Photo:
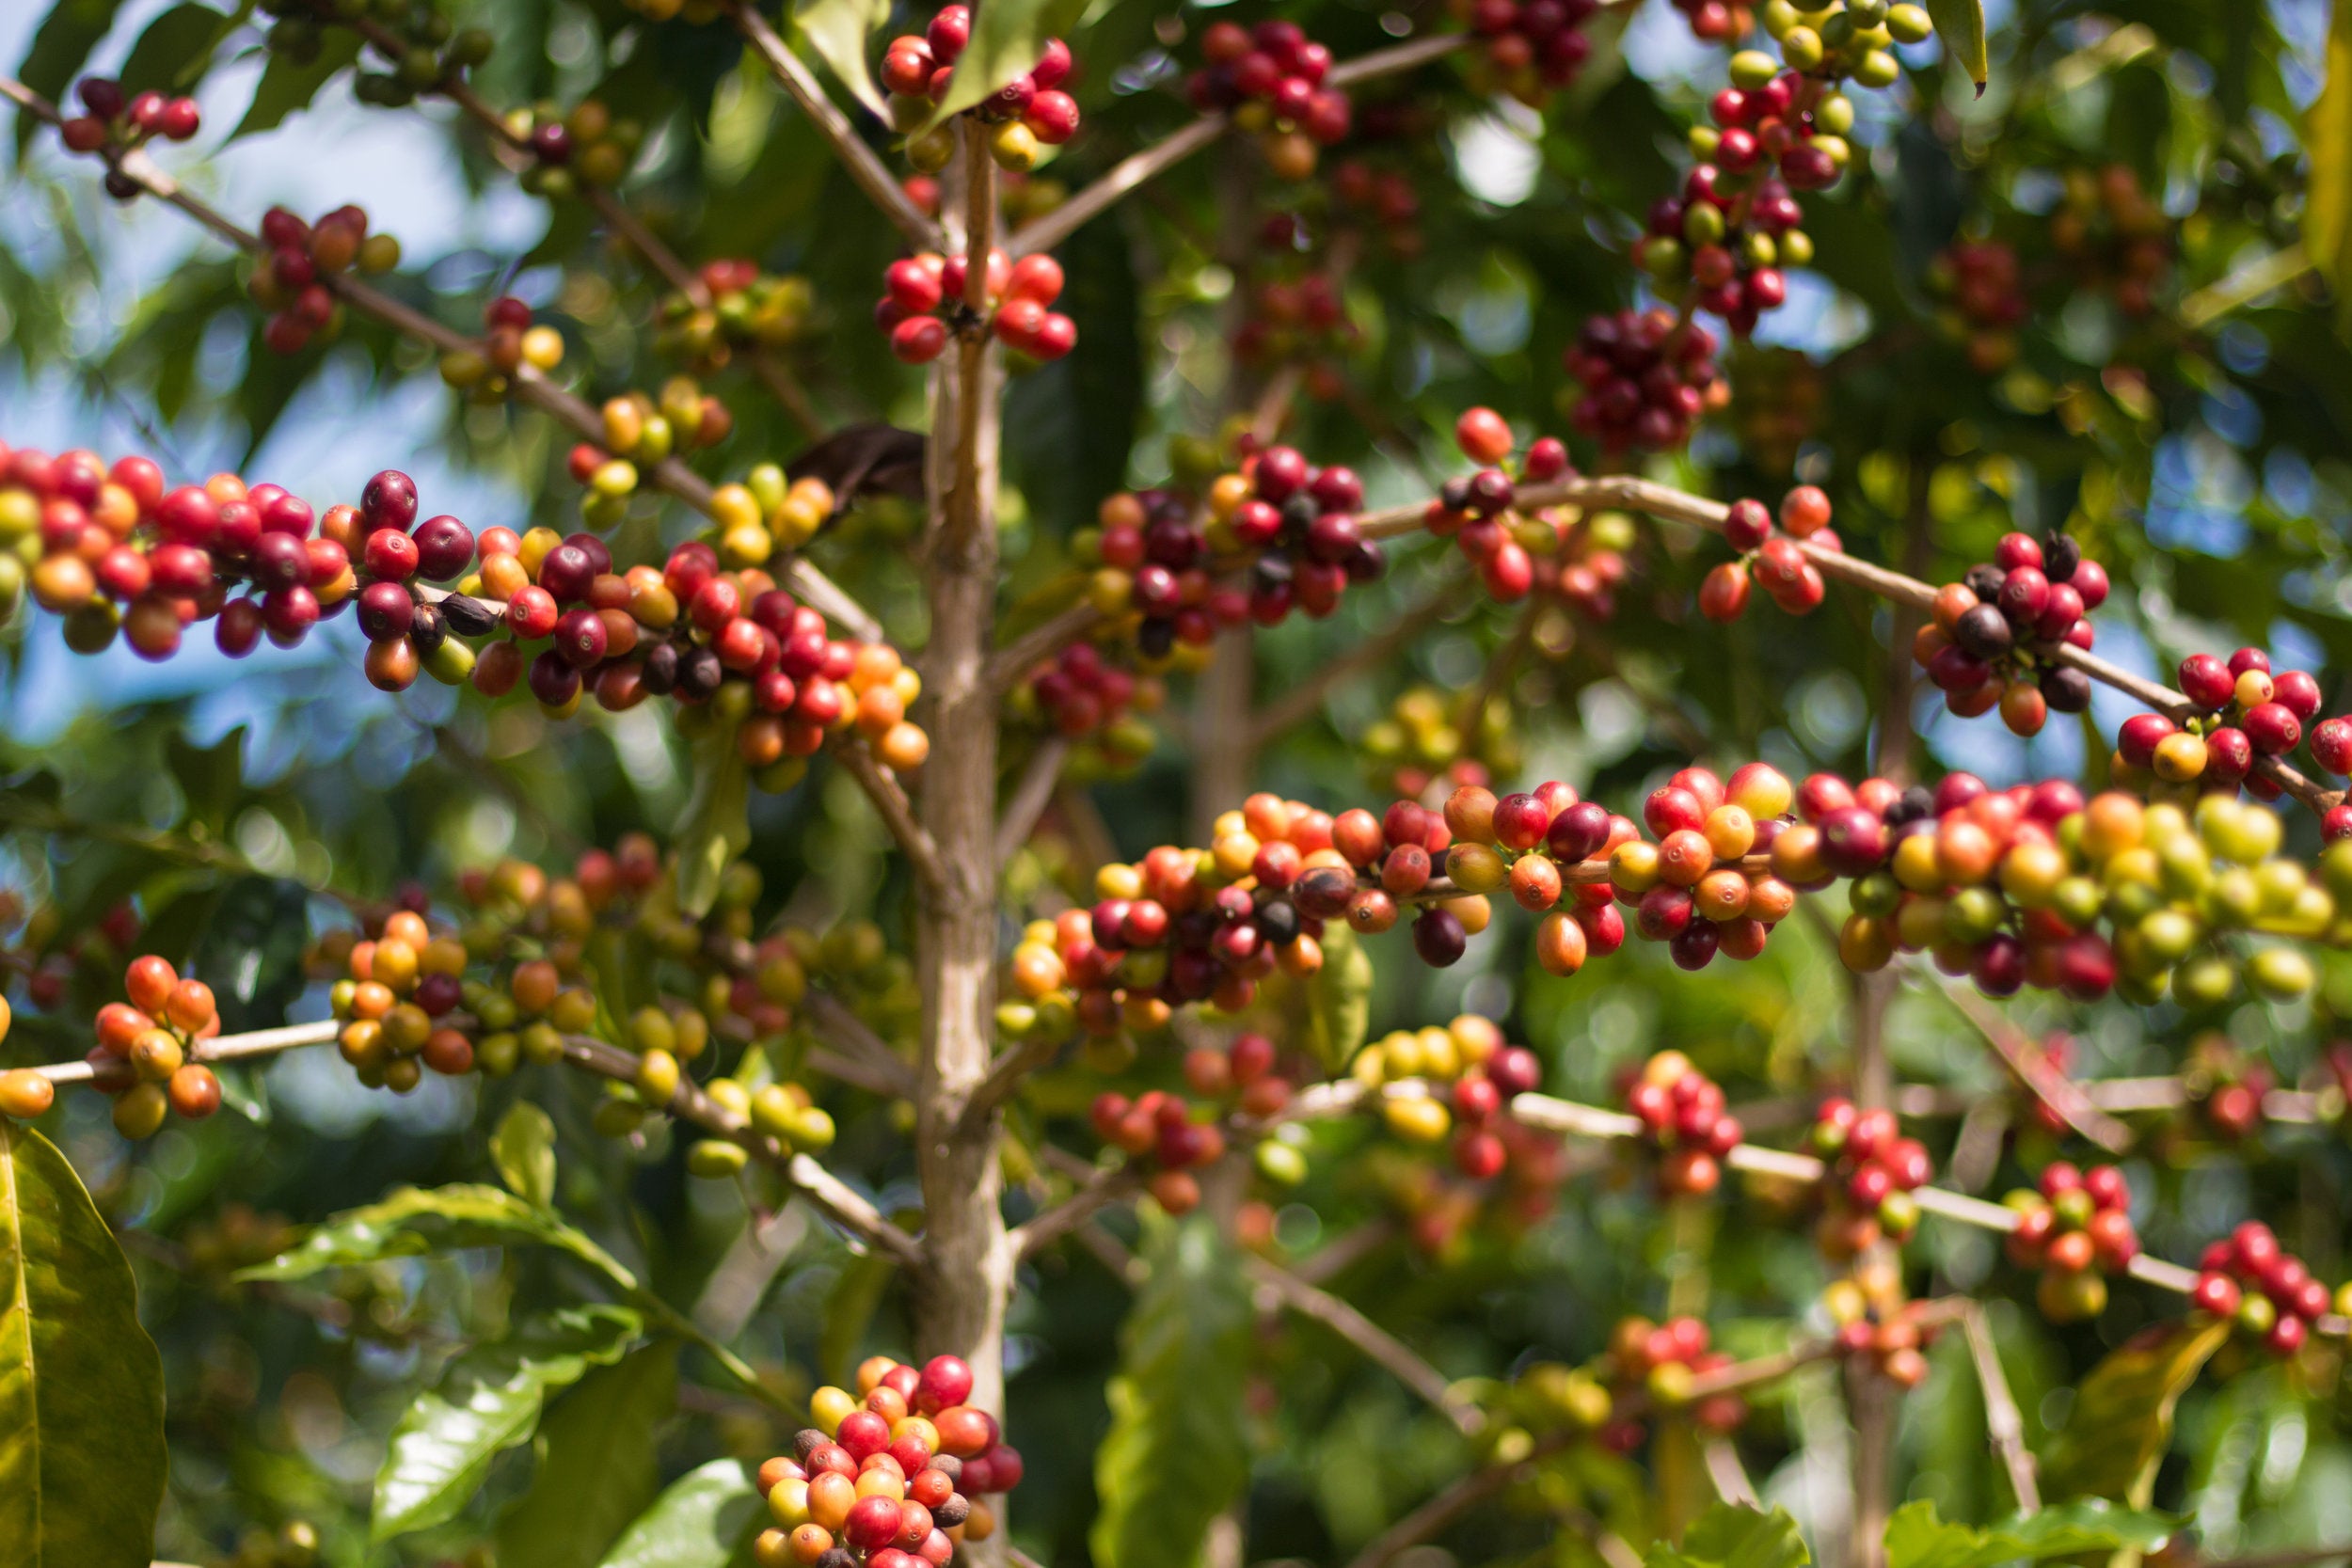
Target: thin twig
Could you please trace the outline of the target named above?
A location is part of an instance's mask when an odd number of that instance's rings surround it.
[[[1397,653],[1451,612],[1462,600],[1456,588],[1444,588],[1404,611],[1390,626],[1336,658],[1325,661],[1306,679],[1291,687],[1255,714],[1249,721],[1250,744],[1257,748],[1282,735],[1313,715],[1334,689],[1356,676],[1387,666]]]
[[[1025,678],[1036,664],[1104,619],[1090,602],[1083,599],[994,651],[987,663],[986,681],[998,693],[1008,691]]]
[[[838,745],[834,753],[842,765],[861,784],[924,883],[934,892],[948,886],[948,873],[935,840],[917,820],[907,794],[894,775],[882,768],[861,741],[851,740]]]
[[[1220,113],[1202,116],[1151,147],[1130,155],[1049,213],[1031,221],[1010,236],[1006,248],[1015,257],[1053,248],[1132,191],[1148,183],[1169,167],[1214,143],[1231,124],[1230,117]],[[1334,87],[1414,68],[1464,46],[1468,35],[1443,34],[1401,43],[1333,67],[1326,80]]]
[[[808,1062],[835,1079],[889,1098],[907,1098],[914,1089],[912,1070],[884,1041],[837,997],[823,988],[811,986],[803,999],[800,1016],[814,1036],[834,1049],[810,1051]]]
[[[994,838],[994,851],[998,866],[1003,866],[1029,839],[1057,789],[1071,749],[1069,738],[1057,734],[1040,742],[999,816]]]
[[[999,1053],[992,1061],[986,1077],[973,1090],[961,1118],[965,1128],[979,1127],[1030,1073],[1051,1062],[1058,1052],[1060,1041],[1039,1036]]]
[[[1014,1258],[1025,1260],[1083,1224],[1104,1209],[1142,1189],[1142,1178],[1131,1164],[1123,1161],[1118,1164],[1101,1168],[1062,1203],[1043,1211],[1011,1230],[1007,1240]]]
[[[1472,1402],[1460,1397],[1436,1368],[1350,1304],[1261,1257],[1249,1256],[1244,1264],[1249,1276],[1269,1298],[1328,1327],[1443,1414],[1466,1436],[1473,1436],[1486,1424],[1484,1413]]]
[[[1981,1305],[1970,1299],[1962,1311],[1961,1323],[1983,1397],[1989,1442],[2006,1468],[2020,1515],[2031,1515],[2041,1509],[2035,1457],[2026,1446],[2022,1413],[2010,1390]]]
[[[831,101],[820,83],[751,5],[737,3],[728,8],[733,20],[770,71],[822,134],[851,179],[917,250],[938,250],[942,242],[939,226],[915,207],[898,182],[857,133],[847,115]]]
[[[1727,1436],[1717,1434],[1705,1437],[1701,1446],[1702,1459],[1721,1500],[1733,1505],[1753,1508],[1760,1507],[1757,1496],[1733,1444]]]
[[[2038,1044],[2023,1035],[1999,1013],[1959,986],[1939,986],[1940,994],[1979,1033],[2028,1091],[2080,1134],[2112,1153],[2121,1153],[2132,1144],[2131,1129],[2093,1105],[2081,1087],[2053,1063]]]

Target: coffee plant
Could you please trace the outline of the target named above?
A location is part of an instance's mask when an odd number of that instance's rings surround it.
[[[701,0],[65,0],[0,16],[15,146],[0,258],[0,1566],[282,1568],[1969,1568],[2060,1560],[2299,1568],[2349,1557],[2352,1148],[2352,2],[2099,8],[2041,0],[1459,0],[1405,5]]]

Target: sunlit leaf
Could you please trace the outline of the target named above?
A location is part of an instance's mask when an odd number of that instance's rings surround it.
[[[689,1473],[665,1490],[653,1506],[636,1519],[605,1556],[598,1568],[725,1568],[764,1523],[768,1513],[755,1478],[740,1462],[718,1459]]]
[[[1213,1222],[1198,1217],[1159,1227],[1144,1250],[1150,1272],[1122,1330],[1120,1370],[1106,1388],[1112,1425],[1096,1454],[1096,1486],[1101,1504],[1089,1538],[1094,1561],[1105,1568],[1195,1568],[1211,1521],[1236,1498],[1248,1477],[1245,1391],[1251,1310],[1241,1269]]]
[[[2155,1466],[2169,1444],[2175,1403],[2232,1331],[2228,1319],[2161,1325],[2147,1329],[2105,1357],[2080,1383],[2067,1424],[2053,1434],[2042,1465],[2043,1487],[2053,1498],[2099,1497],[2145,1507]]]
[[[1337,1071],[1355,1055],[1369,1033],[1375,969],[1370,956],[1347,927],[1335,923],[1326,927],[1323,966],[1307,983],[1308,1016],[1305,1043],[1327,1070]]]
[[[677,835],[677,900],[680,911],[696,920],[707,913],[717,898],[724,868],[749,846],[749,770],[729,730],[723,728],[694,743],[691,755],[694,775],[693,788],[680,820]]]
[[[869,40],[890,16],[890,0],[814,0],[798,8],[795,17],[800,32],[838,80],[875,115],[888,119],[889,111],[885,99],[873,81],[866,56]]]
[[[1087,0],[992,0],[975,10],[971,38],[965,51],[958,59],[947,93],[925,123],[936,126],[961,111],[979,103],[1035,65],[1047,41],[1073,29],[1087,11]]]
[[[1767,1513],[1752,1508],[1716,1502],[1690,1525],[1678,1548],[1663,1542],[1654,1544],[1645,1557],[1645,1568],[1804,1568],[1812,1560],[1792,1515],[1779,1507]]]
[[[241,1272],[239,1279],[290,1281],[329,1270],[457,1249],[515,1244],[540,1244],[557,1247],[590,1264],[625,1291],[638,1288],[634,1275],[589,1237],[503,1189],[475,1184],[455,1184],[433,1189],[401,1188],[380,1202],[337,1215],[313,1230],[299,1245],[266,1263]]]
[[[547,1401],[579,1381],[592,1367],[612,1365],[623,1356],[643,1332],[639,1314],[627,1308],[600,1306],[564,1309],[524,1323],[505,1339],[479,1347],[453,1360],[437,1386],[420,1394],[393,1429],[387,1456],[375,1479],[372,1530],[377,1543],[455,1517],[479,1490],[496,1455],[531,1438]]]
[[[1903,1506],[1890,1521],[1884,1537],[1887,1568],[1997,1568],[1998,1564],[2091,1554],[2105,1555],[2125,1547],[2145,1551],[2162,1543],[2176,1526],[2166,1516],[2116,1508],[2102,1498],[2084,1498],[1981,1529],[1941,1520],[1933,1501],[1922,1500]]]
[[[163,1370],[156,1348],[138,1320],[135,1287],[128,1262],[70,1164],[40,1133],[0,1117],[0,1549],[10,1568],[145,1568],[152,1557],[153,1534],[166,1483]]]
[[[1927,8],[1948,55],[1969,76],[1980,96],[1989,79],[1989,65],[1986,24],[1982,0],[1926,0]]]
[[[491,1154],[507,1190],[537,1208],[545,1209],[552,1207],[556,1179],[555,1127],[546,1111],[529,1101],[518,1101],[503,1116],[491,1138]]]

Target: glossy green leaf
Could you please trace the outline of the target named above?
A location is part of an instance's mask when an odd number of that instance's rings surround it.
[[[2095,1496],[2145,1507],[2154,1470],[2169,1441],[2175,1404],[2207,1361],[2228,1338],[2232,1324],[2223,1320],[2182,1323],[2149,1328],[2106,1356],[2080,1383],[2067,1424],[2053,1435],[2042,1465],[2044,1489],[2054,1499]]]
[[[795,19],[801,34],[834,75],[866,107],[887,121],[889,115],[886,100],[873,80],[867,61],[867,49],[872,37],[887,22],[891,8],[888,0],[812,0],[796,10]]]
[[[2302,233],[2306,254],[2329,282],[2338,303],[2340,320],[2352,322],[2352,0],[2334,0],[2327,40],[2324,86],[2309,112],[2306,133],[2310,165]]]
[[[272,52],[246,113],[230,135],[233,139],[276,129],[289,116],[308,108],[318,92],[329,80],[357,62],[362,40],[357,32],[344,28],[328,29],[319,53],[309,64],[297,64],[291,55]]]
[[[12,74],[25,86],[54,101],[61,100],[97,45],[106,37],[123,0],[57,0],[35,33],[27,54]],[[34,133],[42,128],[42,122],[28,114],[16,116],[17,150],[21,158]],[[63,103],[59,106],[78,110],[78,104]]]
[[[2083,1498],[2022,1518],[2013,1518],[1981,1529],[1941,1520],[1933,1501],[1922,1500],[1903,1506],[1891,1519],[1884,1536],[1887,1568],[1998,1568],[1999,1564],[2090,1554],[2106,1555],[2123,1547],[2145,1551],[2158,1545],[2176,1527],[2167,1516],[2116,1508],[2102,1498]]]
[[[1087,12],[1087,0],[993,0],[976,8],[969,45],[957,62],[948,91],[928,119],[927,125],[939,125],[950,116],[976,105],[1035,65],[1047,40],[1069,32]]]
[[[0,1556],[13,1568],[145,1568],[152,1558],[153,1533],[166,1485],[163,1372],[157,1349],[139,1322],[135,1283],[127,1260],[64,1154],[37,1132],[0,1117]]]
[[[240,1272],[244,1280],[288,1280],[307,1277],[329,1269],[367,1265],[387,1259],[464,1248],[525,1244],[553,1245],[587,1262],[626,1291],[638,1289],[634,1275],[589,1237],[502,1189],[474,1184],[454,1184],[435,1189],[401,1188],[380,1202],[336,1215],[311,1232],[301,1244],[269,1262]]]
[[[216,48],[253,8],[249,1],[231,14],[189,1],[165,11],[147,26],[123,65],[119,77],[127,94],[146,90],[185,93],[207,74]]]
[[[491,1154],[506,1189],[536,1208],[552,1208],[557,1170],[554,1123],[545,1111],[530,1101],[517,1101],[501,1118],[491,1139]]]
[[[438,1524],[455,1516],[479,1490],[496,1455],[531,1438],[547,1400],[578,1382],[592,1367],[612,1365],[626,1354],[644,1330],[640,1315],[627,1308],[598,1306],[564,1309],[526,1323],[504,1340],[477,1347],[453,1361],[437,1386],[420,1395],[393,1429],[387,1457],[376,1477],[372,1527],[375,1542]]]
[[[1980,97],[1990,77],[1986,24],[1982,0],[1925,0],[1937,32],[1950,58],[1968,74]]]
[[[676,1393],[676,1347],[661,1342],[637,1352],[617,1365],[594,1371],[549,1411],[542,1423],[542,1455],[530,1490],[500,1521],[494,1538],[500,1568],[579,1568],[596,1562],[654,1499],[660,1488],[656,1450],[656,1431],[675,1411]]]
[[[1804,1568],[1811,1560],[1795,1520],[1785,1509],[1775,1508],[1768,1513],[1753,1508],[1719,1503],[1709,1506],[1686,1530],[1679,1548],[1663,1542],[1654,1544],[1645,1557],[1645,1568]]]
[[[716,1460],[690,1472],[664,1491],[653,1506],[636,1519],[604,1557],[598,1568],[724,1568],[761,1528],[768,1513],[753,1475],[737,1460]]]
[[[1326,927],[1323,966],[1307,983],[1306,1045],[1328,1072],[1340,1071],[1362,1045],[1369,1033],[1375,968],[1370,956],[1350,928],[1335,923]]]
[[[682,814],[677,837],[677,901],[681,912],[699,920],[716,901],[725,866],[749,846],[749,768],[738,752],[732,731],[723,727],[695,742],[691,754],[695,786]]]
[[[1095,1457],[1099,1508],[1089,1538],[1094,1560],[1104,1568],[1195,1568],[1210,1523],[1239,1496],[1248,1477],[1245,1388],[1252,1314],[1240,1266],[1213,1222],[1199,1217],[1161,1225],[1149,1236],[1144,1256],[1150,1271],[1122,1331],[1120,1370],[1106,1388],[1112,1424]]]

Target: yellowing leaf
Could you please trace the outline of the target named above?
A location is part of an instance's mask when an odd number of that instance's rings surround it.
[[[794,16],[802,36],[840,82],[866,107],[885,120],[890,117],[886,102],[872,79],[866,55],[870,38],[889,19],[890,0],[814,0],[800,7]]]
[[[2303,249],[2329,283],[2337,298],[2340,319],[2352,324],[2352,0],[2335,0],[2327,41],[2324,87],[2309,112],[2305,144],[2311,161],[2303,229]]]
[[[1990,77],[1986,28],[1982,0],[1926,0],[1927,8],[1934,23],[1936,31],[1951,59],[1969,74],[1980,97]]]
[[[2175,1402],[2228,1337],[2232,1326],[2227,1320],[2153,1327],[2139,1334],[2104,1358],[2080,1384],[2066,1425],[2054,1434],[2042,1468],[2044,1489],[2052,1498],[2099,1497],[2144,1507],[2156,1465],[2169,1442]]]

